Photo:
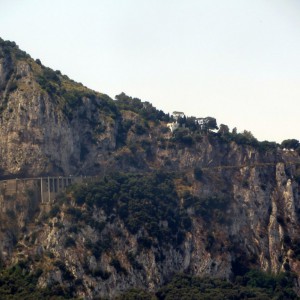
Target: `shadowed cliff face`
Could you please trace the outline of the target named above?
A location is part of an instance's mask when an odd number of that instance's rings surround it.
[[[149,104],[121,95],[117,102],[104,95],[94,92],[33,60],[13,44],[0,41],[0,176],[15,178],[54,175],[100,175],[100,182],[71,188],[52,203],[41,204],[39,184],[35,181],[29,182],[9,196],[0,190],[1,261],[7,266],[23,261],[29,270],[43,269],[38,278],[38,287],[56,286],[73,287],[73,295],[93,299],[99,295],[112,297],[132,287],[154,291],[178,272],[186,272],[193,275],[229,278],[243,274],[250,268],[258,268],[276,273],[290,270],[300,276],[299,203],[300,156],[296,151],[284,152],[273,145],[238,139],[236,134],[204,132],[187,125],[172,134],[166,127],[171,118],[158,111]],[[124,172],[117,175],[113,172]]]

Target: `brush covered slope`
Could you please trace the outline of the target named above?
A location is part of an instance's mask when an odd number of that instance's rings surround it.
[[[229,131],[226,125],[220,125],[219,132],[212,132],[209,128],[203,129],[194,118],[183,117],[177,120],[179,128],[171,133],[167,123],[175,123],[174,119],[146,102],[120,94],[113,100],[107,96],[93,91],[32,59],[13,43],[0,40],[0,169],[1,179],[42,176],[97,175],[98,177],[70,187],[52,202],[41,203],[39,184],[18,186],[18,191],[9,195],[1,188],[0,201],[0,249],[1,259],[0,290],[5,299],[28,293],[37,297],[83,298],[88,299],[126,297],[134,299],[176,299],[175,294],[183,296],[190,291],[195,299],[222,299],[212,291],[216,288],[231,290],[233,299],[249,297],[260,299],[276,295],[281,299],[297,299],[300,264],[299,214],[300,210],[300,162],[299,151],[285,151],[274,143],[257,141],[249,132],[239,133]],[[212,121],[211,128],[217,127]]]

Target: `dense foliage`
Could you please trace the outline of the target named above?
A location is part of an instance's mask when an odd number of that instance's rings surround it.
[[[155,300],[188,300],[192,299],[197,300],[237,300],[241,299],[266,300],[272,299],[280,300],[299,299],[293,290],[294,278],[293,274],[289,273],[282,273],[278,275],[272,275],[256,270],[252,270],[242,277],[236,278],[232,283],[221,279],[202,278],[185,275],[176,275],[171,282],[159,289],[159,291],[155,294],[146,293],[145,291],[132,290],[127,292],[119,298],[130,300],[136,299]]]
[[[300,148],[300,144],[298,140],[294,139],[289,139],[282,141],[281,146],[283,148],[289,149],[296,150]]]
[[[0,39],[0,59],[6,56],[13,58],[21,59],[30,58],[30,56],[24,51],[20,50],[18,46],[15,42],[11,41],[4,41],[1,37]],[[12,54],[15,57],[11,57]]]
[[[250,131],[245,130],[241,133],[237,133],[236,129],[235,129],[231,132],[230,133],[223,123],[221,127],[220,125],[220,129],[216,135],[215,136],[219,141],[225,143],[229,143],[232,141],[238,144],[239,145],[246,145],[251,146],[262,152],[270,151],[274,151],[277,150],[278,146],[279,145],[275,142],[263,141],[258,141]]]
[[[0,299],[7,300],[11,300],[24,299],[28,300],[45,299],[59,300],[66,299],[76,299],[71,296],[72,292],[70,288],[59,286],[61,285],[52,286],[51,289],[41,289],[37,287],[37,283],[39,276],[44,272],[40,269],[35,272],[30,273],[26,266],[26,263],[20,262],[19,264],[7,269],[2,269],[0,272]]]
[[[154,107],[148,102],[142,102],[140,99],[131,97],[126,95],[125,93],[121,93],[115,97],[116,99],[116,104],[119,109],[124,110],[129,110],[139,114],[142,117],[146,120],[150,120],[155,121],[159,120],[164,121],[169,121],[171,117],[167,114],[165,114],[162,110],[158,110]]]
[[[228,299],[237,300],[241,299],[266,300],[270,299],[283,300],[293,300],[299,299],[293,289],[295,277],[292,273],[287,272],[273,275],[256,270],[251,270],[243,276],[238,276],[231,282],[221,279],[203,278],[186,275],[176,275],[169,283],[162,287],[155,293],[151,293],[143,290],[135,289],[129,290],[115,299],[136,300],[180,300],[184,299],[207,300],[222,300]],[[73,292],[70,287],[57,285],[50,288],[52,289],[39,289],[37,286],[37,281],[39,277],[43,272],[41,269],[31,274],[26,268],[26,264],[22,262],[8,269],[2,269],[0,272],[0,299],[6,300],[23,299],[51,299],[53,300],[76,299],[72,297]],[[116,265],[120,267],[118,261],[113,261],[112,264]]]
[[[273,151],[277,150],[279,146],[276,142],[262,141],[258,141],[250,131],[245,130],[242,132],[238,133],[235,127],[231,133],[227,125],[221,124],[219,128],[217,125],[216,119],[211,117],[203,118],[207,120],[207,122],[204,126],[199,124],[196,117],[185,117],[185,116],[178,119],[177,122],[179,123],[180,127],[174,131],[172,137],[171,141],[182,144],[185,146],[192,146],[196,141],[200,141],[203,135],[208,135],[213,143],[214,140],[221,143],[229,144],[230,142],[234,142],[241,145],[251,146],[262,152]],[[282,143],[282,148],[293,149],[300,149],[298,140],[287,140]],[[214,132],[214,130],[218,129],[218,132]]]
[[[172,175],[160,172],[153,174],[128,175],[120,174],[116,174],[105,177],[96,183],[92,183],[87,185],[75,186],[71,189],[72,197],[74,197],[76,204],[80,206],[84,204],[92,210],[94,206],[103,209],[107,216],[116,215],[123,220],[129,231],[134,234],[142,230],[145,236],[139,240],[139,244],[147,248],[151,247],[153,242],[162,242],[181,243],[185,232],[191,228],[191,221],[187,214],[185,209],[181,208],[179,204],[179,198],[176,192],[173,180]]]

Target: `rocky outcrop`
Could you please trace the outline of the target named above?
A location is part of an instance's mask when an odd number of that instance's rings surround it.
[[[117,207],[112,209],[112,213],[108,214],[100,208],[93,207],[93,212],[88,212],[84,206],[79,206],[73,201],[51,203],[47,208],[35,201],[32,205],[32,193],[13,199],[1,199],[1,220],[6,218],[7,222],[1,226],[7,231],[2,237],[2,261],[8,264],[15,263],[21,260],[29,261],[31,268],[35,269],[42,266],[44,271],[38,280],[40,288],[59,284],[69,286],[77,282],[74,295],[83,296],[87,299],[92,299],[97,296],[114,297],[123,291],[133,287],[154,291],[175,274],[185,272],[199,276],[210,276],[230,279],[233,276],[242,274],[249,268],[259,268],[268,272],[278,273],[284,271],[292,271],[299,275],[298,245],[299,227],[298,219],[299,199],[299,185],[293,178],[293,174],[285,164],[281,162],[273,166],[267,165],[233,168],[203,169],[202,180],[195,180],[191,171],[182,171],[180,176],[185,176],[187,181],[183,182],[180,178],[174,179],[179,197],[178,207],[184,207],[193,224],[184,234],[183,240],[178,244],[167,242],[158,242],[155,237],[150,237],[153,246],[141,247],[140,238],[149,235],[143,228],[135,234],[130,231],[118,213]],[[199,202],[199,199],[212,199],[217,196],[222,197],[229,197],[225,205],[219,207],[217,202],[203,212],[200,205],[206,206],[205,202]],[[16,209],[19,221],[10,228],[12,216],[8,215]],[[189,191],[196,197],[192,201],[185,197]],[[168,228],[168,222],[162,221],[160,226]],[[30,257],[36,257],[33,262]]]
[[[99,94],[93,93],[88,89],[81,86],[35,62],[28,56],[18,58],[19,50],[13,45],[2,42],[2,57],[0,61],[0,87],[2,91],[0,95],[1,112],[0,117],[0,147],[1,159],[0,163],[1,177],[18,177],[44,175],[84,173],[88,169],[91,173],[101,169],[100,163],[104,160],[105,153],[116,148],[116,120],[108,116],[101,108],[106,105],[105,97]],[[49,93],[46,83],[49,71],[56,80],[57,87],[49,86],[58,90],[54,93]],[[72,115],[66,114],[67,100],[71,97],[76,103],[72,109]]]
[[[124,195],[113,197],[110,213],[97,204],[88,209],[88,203],[76,203],[76,190],[58,197],[54,203],[41,203],[39,187],[29,181],[15,193],[8,195],[0,191],[1,260],[4,265],[10,265],[26,260],[29,270],[43,269],[37,282],[40,287],[50,287],[57,284],[73,288],[74,295],[90,299],[100,296],[114,297],[121,292],[130,288],[145,288],[152,291],[166,282],[173,274],[185,272],[193,275],[219,277],[229,279],[253,267],[275,273],[292,270],[300,277],[299,207],[299,166],[300,158],[298,152],[284,152],[276,148],[264,149],[210,132],[192,132],[187,128],[179,132],[185,136],[167,131],[167,120],[145,118],[147,104],[141,113],[113,101],[106,96],[92,91],[49,69],[34,61],[12,44],[1,41],[0,50],[0,175],[2,179],[9,177],[30,177],[46,175],[105,175],[118,171],[138,173],[141,177],[158,170],[177,175],[172,176],[177,202],[169,210],[173,218],[178,213],[176,228],[184,214],[186,229],[174,230],[173,242],[150,235],[143,225],[134,233],[124,220],[124,211],[118,205]],[[172,229],[172,221],[163,218],[156,224],[160,230]],[[91,189],[89,201],[96,197]]]

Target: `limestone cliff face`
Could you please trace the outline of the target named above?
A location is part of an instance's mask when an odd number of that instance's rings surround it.
[[[174,180],[179,198],[175,210],[182,209],[187,213],[192,223],[186,230],[180,242],[159,241],[142,227],[136,233],[132,233],[120,215],[118,207],[112,204],[112,211],[108,213],[100,207],[94,206],[91,212],[86,205],[78,205],[71,195],[66,203],[58,199],[52,204],[43,205],[31,195],[25,194],[15,198],[1,200],[1,219],[7,220],[2,226],[2,238],[4,242],[1,247],[3,261],[7,264],[15,263],[21,260],[28,261],[32,269],[41,268],[45,270],[39,279],[39,287],[45,287],[58,284],[69,286],[77,282],[74,295],[92,299],[99,295],[113,298],[123,291],[133,287],[154,291],[168,280],[173,274],[185,272],[195,275],[229,278],[235,275],[243,274],[246,268],[258,268],[275,273],[290,270],[300,275],[299,252],[299,184],[295,179],[295,166],[284,161],[265,165],[261,163],[241,167],[239,159],[234,166],[223,168],[203,168],[201,180],[195,180],[193,172],[188,167]],[[193,161],[199,159],[191,154],[190,149],[186,149],[178,159]],[[218,201],[209,208],[209,201],[213,201],[214,197],[225,197],[226,203],[220,207]],[[9,214],[15,210],[19,220],[12,228],[10,224],[14,217]],[[141,247],[141,238],[151,239],[151,246]],[[261,157],[252,147],[245,150],[246,158],[251,153]],[[169,221],[162,219],[159,228],[169,228]],[[209,161],[219,154],[212,151]],[[229,154],[236,146],[230,145]],[[206,203],[198,199],[208,199]],[[54,210],[58,205],[59,211]]]
[[[101,156],[102,150],[114,149],[116,144],[115,136],[116,128],[116,119],[111,118],[101,110],[101,105],[106,104],[105,96],[94,93],[80,85],[37,63],[14,46],[3,42],[1,48],[0,69],[0,103],[1,107],[0,122],[0,148],[1,156],[0,167],[2,171],[0,176],[36,176],[42,174],[71,174],[83,172],[88,169],[93,173],[93,168],[100,160],[96,157]],[[56,79],[49,87],[47,80],[51,81],[48,77]],[[65,112],[73,105],[71,114]],[[72,95],[71,99],[75,104],[67,102]],[[99,166],[95,168],[99,170]]]
[[[25,260],[30,270],[43,269],[38,281],[40,288],[57,284],[74,287],[74,295],[92,299],[98,296],[112,297],[131,287],[153,290],[165,283],[174,274],[180,272],[226,278],[241,274],[248,268],[256,267],[276,273],[289,270],[300,276],[299,200],[299,166],[300,158],[297,152],[285,152],[275,147],[268,149],[226,138],[220,134],[193,131],[188,128],[182,128],[176,133],[169,132],[163,118],[153,119],[145,117],[150,105],[144,103],[140,111],[126,107],[127,102],[116,103],[104,95],[94,92],[47,68],[36,62],[13,45],[2,41],[0,46],[0,176],[16,178],[55,175],[104,175],[117,171],[137,173],[142,177],[157,170],[175,174],[172,178],[177,199],[168,209],[172,219],[163,218],[156,224],[159,232],[173,232],[172,238],[165,240],[149,233],[146,222],[133,232],[124,212],[124,195],[111,198],[110,210],[106,211],[101,205],[88,204],[94,197],[103,199],[92,189],[83,204],[76,202],[76,190],[59,197],[54,203],[41,204],[39,185],[36,181],[29,181],[9,196],[0,191],[1,261],[7,266]],[[170,220],[178,217],[178,224]]]

